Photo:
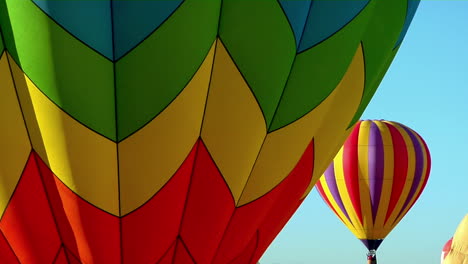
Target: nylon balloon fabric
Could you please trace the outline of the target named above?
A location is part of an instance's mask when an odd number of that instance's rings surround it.
[[[322,198],[354,235],[364,243],[369,250],[376,250],[384,239],[412,207],[423,191],[429,177],[431,163],[430,154],[425,142],[417,133],[408,127],[396,122],[380,120],[365,120],[358,123],[316,186]]]
[[[449,252],[450,252],[452,244],[453,238],[453,237],[451,238],[447,241],[443,247],[443,249],[441,255],[441,264],[443,264],[444,261]]]
[[[464,264],[468,263],[468,215],[465,216],[460,223],[457,228],[447,251],[444,249],[447,253],[442,263],[445,264]]]
[[[333,1],[143,0],[95,0],[77,1],[33,0],[0,0],[0,147],[0,263],[42,264],[46,263],[119,264],[255,264],[310,191],[365,109],[396,53],[411,21],[418,2],[386,0]]]

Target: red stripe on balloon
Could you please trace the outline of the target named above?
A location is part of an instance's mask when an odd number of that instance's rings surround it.
[[[18,260],[7,241],[4,236],[2,232],[0,232],[0,260],[4,262],[5,263],[16,264],[20,264],[18,261]]]
[[[198,144],[195,144],[192,150],[176,172],[159,192],[142,206],[136,210],[122,218],[122,237],[123,259],[123,263],[154,263],[156,260],[161,259],[165,252],[176,239],[178,235],[185,202]]]
[[[167,250],[165,254],[157,263],[158,264],[172,264],[173,262],[175,252],[175,248],[177,243],[175,240],[171,247]]]
[[[408,209],[408,211],[411,209],[419,198],[423,191],[428,181],[431,167],[431,160],[430,153],[425,141],[415,132],[413,130],[414,135],[418,137],[421,140],[422,144],[423,151],[425,152],[427,158],[426,163],[426,173],[424,174],[424,178],[423,183],[421,187],[416,195],[416,197],[411,204]]]
[[[397,128],[392,125],[387,123],[382,123],[387,126],[389,130],[391,135],[394,154],[394,170],[393,181],[390,200],[386,216],[385,223],[387,222],[391,215],[395,207],[399,200],[406,182],[408,167],[408,156],[407,147],[403,137],[400,133]]]
[[[359,176],[358,170],[358,140],[359,138],[360,122],[354,129],[346,141],[343,147],[343,161],[344,177],[348,195],[354,208],[356,214],[361,224],[363,224],[362,215],[360,204]]]
[[[40,158],[36,155],[41,172],[54,213],[61,237],[66,248],[70,251],[71,255],[75,256],[83,263],[104,263],[112,264],[121,262],[120,225],[120,219],[98,208],[84,200],[72,191],[60,181]]]
[[[48,263],[52,263],[57,253],[61,246],[61,242],[57,230],[43,185],[34,155],[32,152],[29,157],[25,168],[16,189],[0,222],[0,228],[9,244],[18,258],[20,263],[37,264]],[[0,257],[0,263],[4,263]]]
[[[211,263],[217,248],[222,238],[223,233],[227,226],[230,218],[234,211],[235,207],[234,201],[230,190],[203,142],[204,141],[200,141],[196,157],[186,205],[181,227],[180,235],[194,259],[198,263]]]
[[[256,264],[265,251],[285,225],[303,201],[302,196],[311,182],[314,163],[314,141],[312,141],[307,148],[297,165],[283,182],[282,182],[269,193],[258,200],[267,199],[267,195],[275,196],[275,193],[279,193],[275,199],[274,206],[270,208],[268,214],[264,216],[261,224],[258,228],[258,244],[254,255],[249,264]],[[256,206],[261,208],[263,202],[259,201],[255,201],[251,203],[257,202]]]

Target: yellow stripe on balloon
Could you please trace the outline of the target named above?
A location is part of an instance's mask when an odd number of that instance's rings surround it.
[[[408,196],[414,179],[416,158],[414,149],[412,141],[410,137],[406,132],[399,124],[388,121],[384,121],[387,123],[396,128],[402,136],[404,140],[408,154],[408,166],[405,184],[401,194],[397,203],[396,204],[394,209],[387,221],[384,227],[390,229],[392,229],[395,225],[395,221],[398,216],[403,209],[403,206]]]
[[[331,161],[352,129],[346,129],[355,112],[359,106],[364,88],[364,59],[361,45],[359,45],[347,71],[336,88],[319,106],[298,120],[280,129],[268,134],[238,206],[254,200],[268,192],[281,182],[290,172],[298,162],[306,147],[314,137],[314,145],[314,168],[311,182],[303,197],[308,194]]]
[[[393,143],[389,128],[382,122],[378,121],[373,122],[376,124],[380,132],[382,139],[384,150],[384,178],[381,195],[375,222],[374,225],[374,236],[370,239],[382,239],[392,230],[389,228],[384,226],[387,213],[391,197],[393,183],[394,165],[394,156]]]
[[[239,200],[243,189],[247,181],[267,132],[266,123],[261,109],[248,85],[232,60],[222,42],[218,39],[213,69],[213,74],[210,86],[201,136],[214,161],[228,184],[235,201]]]
[[[119,215],[117,165],[117,148],[115,143],[101,136],[79,123],[59,108],[39,90],[14,62],[10,57],[10,64],[28,129],[34,149],[59,179],[78,195],[95,206],[114,215]]]
[[[342,199],[343,204],[348,215],[356,232],[356,236],[359,238],[365,237],[365,235],[362,224],[361,224],[350,198],[347,187],[345,181],[344,175],[343,158],[343,148],[341,148],[339,152],[336,156],[334,160],[334,165],[335,177],[339,193]]]
[[[119,143],[119,159],[121,214],[125,215],[136,209],[150,199],[155,193],[159,191],[174,174],[188,155],[199,137],[213,62],[216,40],[212,46],[204,61],[189,83],[167,108],[148,124],[130,137]]]
[[[324,194],[330,203],[333,208],[337,213],[339,217],[346,226],[350,229],[354,229],[354,227],[352,224],[341,209],[331,193],[331,192],[325,178],[325,176],[324,176],[319,179],[319,180],[322,186],[322,187]]]
[[[423,154],[423,163],[422,175],[419,183],[413,196],[410,201],[407,205],[402,212],[402,213],[397,219],[394,224],[395,227],[401,220],[409,210],[411,206],[415,203],[417,196],[417,195],[421,190],[423,187],[424,182],[426,179],[428,175],[426,175],[428,167],[428,153],[427,153],[421,138],[413,131],[412,130],[413,135],[417,138],[418,142],[421,147]]]
[[[365,80],[365,73],[363,48],[360,43],[347,71],[336,88],[330,95],[315,111],[319,111],[318,108],[322,107],[319,113],[327,117],[324,119],[320,119],[316,121],[316,126],[320,128],[314,132],[314,147],[315,155],[313,175],[312,179],[307,189],[304,193],[303,198],[310,192],[317,181],[329,165],[340,148],[355,126],[347,128],[360,104],[364,90]]]
[[[31,148],[15,89],[11,74],[6,52],[3,52],[0,61],[0,122],[1,126],[0,131],[0,159],[2,162],[0,168],[0,220],[4,212],[18,182],[30,154]]]
[[[374,223],[373,222],[373,217],[370,192],[369,168],[368,161],[369,139],[371,123],[370,121],[362,121],[359,128],[358,143],[357,149],[358,153],[358,172],[360,199],[361,213],[362,213],[364,232],[366,233],[366,237],[372,237],[373,235],[372,231]]]

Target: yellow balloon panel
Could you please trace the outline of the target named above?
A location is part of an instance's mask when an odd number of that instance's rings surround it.
[[[206,111],[202,131],[202,138],[213,159],[221,172],[230,189],[235,201],[238,201],[256,160],[266,134],[266,124],[261,110],[252,92],[240,73],[221,41],[217,40],[217,45],[212,79],[210,86]]]
[[[443,264],[468,264],[468,215],[466,215],[460,223],[453,237],[451,248],[444,261]]]
[[[42,159],[62,182],[81,197],[101,209],[115,215],[119,215],[117,164],[117,147],[115,143],[90,130],[65,113],[46,97],[10,58],[12,69],[18,93],[33,147]]]
[[[240,201],[240,206],[256,199],[271,190],[285,178],[294,167],[312,138],[316,139],[314,143],[314,172],[319,168],[326,168],[335,153],[330,148],[335,141],[338,147],[346,135],[346,129],[359,105],[364,87],[364,60],[361,46],[359,46],[353,59],[347,71],[342,80],[334,91],[316,108],[303,117],[291,124],[268,134],[259,156]],[[313,187],[318,178],[314,175],[309,188]],[[325,122],[325,120],[333,120],[333,122]]]
[[[0,158],[1,162],[0,169],[0,219],[9,201],[18,182],[28,158],[31,148],[27,132],[22,115],[20,107],[11,75],[6,51],[0,58],[0,124],[2,124],[0,131]]]
[[[354,127],[347,129],[350,121],[353,117],[356,110],[358,109],[364,89],[365,81],[365,75],[364,58],[362,45],[359,45],[346,73],[337,87],[326,99],[322,104],[317,107],[313,112],[320,112],[321,115],[326,116],[326,119],[321,119],[318,123],[320,127],[314,134],[315,149],[314,173],[310,184],[303,197],[304,198],[310,192],[317,181],[328,166],[346,138]],[[327,122],[327,120],[333,120],[333,122]]]
[[[154,194],[159,191],[177,170],[190,152],[199,136],[202,121],[213,62],[215,43],[197,72],[189,83],[167,108],[148,124],[130,137],[119,143],[119,166],[121,194],[121,214],[125,215],[136,209],[150,199]]]

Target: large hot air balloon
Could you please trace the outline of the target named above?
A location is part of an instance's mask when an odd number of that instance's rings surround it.
[[[443,264],[444,261],[446,257],[450,251],[452,245],[453,237],[447,241],[444,246],[441,254],[441,264]]]
[[[363,242],[369,251],[367,259],[376,264],[376,250],[388,234],[401,220],[414,204],[422,192],[427,182],[430,171],[430,153],[423,139],[413,130],[399,123],[381,120],[365,120],[358,123],[316,186],[318,191],[322,198],[354,235]]]
[[[442,263],[445,264],[464,264],[468,263],[468,215],[466,215],[460,223],[456,230],[456,231],[453,237],[450,245],[447,251],[448,251]],[[444,251],[446,251],[445,248],[444,246]]]
[[[219,264],[256,263],[266,249],[309,192],[361,115],[397,51],[415,12],[419,1],[373,0],[340,1],[136,0],[131,1],[79,0],[68,1],[38,0],[0,0],[0,27],[2,39],[0,69],[0,263],[42,264],[47,263],[120,264],[125,263]]]

